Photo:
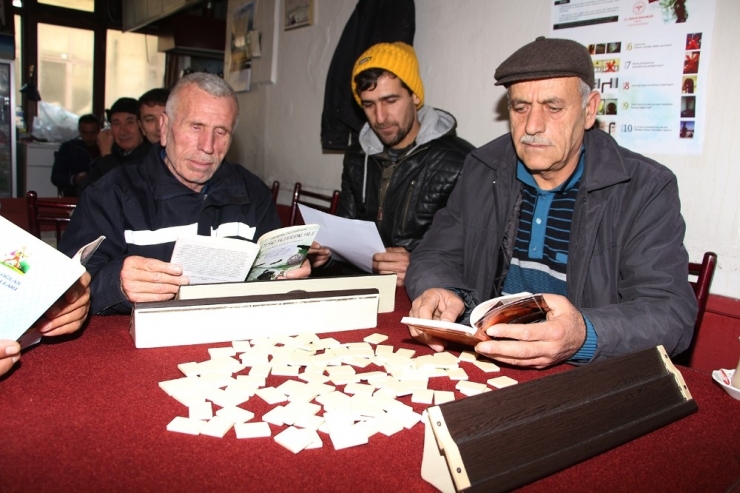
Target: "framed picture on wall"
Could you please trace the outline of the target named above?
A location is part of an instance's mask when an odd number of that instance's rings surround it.
[[[285,0],[284,30],[289,30],[305,26],[313,25],[313,6],[314,0]]]

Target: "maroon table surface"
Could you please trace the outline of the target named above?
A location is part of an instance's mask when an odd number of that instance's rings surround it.
[[[231,491],[436,491],[420,477],[424,429],[421,423],[390,437],[377,434],[365,445],[335,452],[328,437],[320,432],[325,446],[295,455],[269,438],[237,440],[232,429],[223,439],[166,432],[166,425],[176,416],[187,416],[187,409],[158,388],[159,381],[182,377],[177,364],[208,359],[207,347],[225,346],[229,343],[152,349],[136,349],[128,332],[128,316],[94,317],[84,332],[68,341],[45,341],[25,353],[14,371],[0,381],[0,491]],[[704,373],[680,368],[700,411],[605,453],[526,486],[522,490],[538,492],[618,491],[725,492],[740,478],[740,402],[732,399]],[[378,328],[330,334],[342,342],[355,342],[376,331],[391,336],[385,344],[416,349],[416,355],[431,353],[429,349],[414,342],[399,320],[410,308],[404,293],[398,296],[396,312],[379,315]],[[501,374],[523,381],[570,369],[567,364],[543,371],[502,368]],[[271,408],[256,396],[241,406],[255,413],[255,421]],[[483,382],[495,374],[484,374],[469,363],[461,363],[472,381]],[[452,390],[455,384],[446,378],[433,378],[428,386],[438,390]],[[286,378],[269,376],[267,385],[280,385]],[[271,426],[274,436],[285,427]],[[413,403],[418,413],[426,406]],[[360,371],[378,370],[373,364]],[[410,405],[409,396],[399,399]]]

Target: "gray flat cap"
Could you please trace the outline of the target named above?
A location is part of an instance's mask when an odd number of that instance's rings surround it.
[[[593,89],[595,84],[593,63],[590,55],[586,47],[574,41],[565,39],[538,37],[535,41],[528,44],[517,50],[498,67],[495,73],[496,85],[503,85],[507,87],[513,83],[524,81],[575,76],[581,79]]]

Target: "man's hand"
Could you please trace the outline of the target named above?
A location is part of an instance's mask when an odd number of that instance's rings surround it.
[[[455,322],[460,315],[465,311],[465,305],[463,300],[450,290],[439,288],[433,288],[427,290],[420,296],[413,301],[411,310],[408,316],[418,318],[440,320]],[[438,352],[443,350],[446,346],[446,342],[440,339],[416,330],[413,326],[409,326],[409,332],[413,338],[429,346],[434,350]]]
[[[112,153],[112,146],[114,142],[114,138],[111,129],[103,129],[98,132],[97,138],[97,144],[100,151],[101,157],[108,155]]]
[[[327,248],[322,247],[321,245],[314,241],[311,246],[308,253],[308,258],[310,262],[312,268],[316,268],[320,267],[326,263],[330,259],[331,255],[331,250]]]
[[[0,375],[4,374],[11,369],[14,364],[20,359],[20,351],[21,349],[19,343],[15,341],[5,340],[0,340]]]
[[[72,333],[78,330],[87,318],[90,306],[90,291],[89,287],[91,280],[90,274],[86,271],[66,292],[63,296],[56,301],[34,325],[44,336],[55,336]]]
[[[543,294],[544,298],[551,309],[547,314],[547,320],[541,323],[523,324],[497,324],[487,329],[487,334],[492,337],[505,340],[494,340],[479,343],[475,348],[477,352],[504,363],[515,365],[542,368],[567,360],[580,349],[586,339],[586,327],[582,315],[570,302],[566,297],[552,294]]]
[[[183,275],[182,267],[155,259],[136,256],[129,256],[124,261],[120,275],[121,287],[122,291],[128,300],[132,302],[153,301],[162,301],[173,299],[181,285],[189,283],[189,279]]]
[[[372,267],[374,272],[381,274],[386,274],[393,273],[397,274],[397,286],[401,288],[404,284],[405,276],[410,260],[410,254],[404,247],[390,247],[384,252],[376,253],[373,257]]]
[[[307,278],[311,273],[311,264],[308,258],[306,258],[298,269],[292,270],[285,273],[284,277],[280,277],[277,279],[292,279]]]

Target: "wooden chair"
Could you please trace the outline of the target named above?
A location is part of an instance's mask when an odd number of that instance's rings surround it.
[[[298,204],[302,204],[321,211],[334,215],[337,211],[340,195],[339,190],[334,190],[332,195],[327,195],[302,189],[302,185],[299,181],[294,188],[290,217],[290,226],[298,224],[298,217],[299,213]],[[305,201],[304,196],[313,199],[312,201]]]
[[[280,182],[278,181],[274,181],[272,185],[272,197],[273,203],[277,205],[277,201],[279,193],[280,187]]]
[[[693,354],[708,300],[710,288],[717,262],[717,255],[712,252],[706,252],[701,263],[689,263],[689,277],[696,277],[696,280],[690,281],[697,299],[698,309],[692,340],[688,349],[679,355],[673,358],[674,363],[690,366]]]
[[[55,228],[57,245],[59,244],[62,234],[63,229],[70,220],[72,214],[76,207],[76,202],[68,200],[64,201],[51,199],[38,199],[36,191],[29,191],[26,195],[26,205],[28,217],[29,232],[35,236],[41,238],[41,223],[53,224]]]

